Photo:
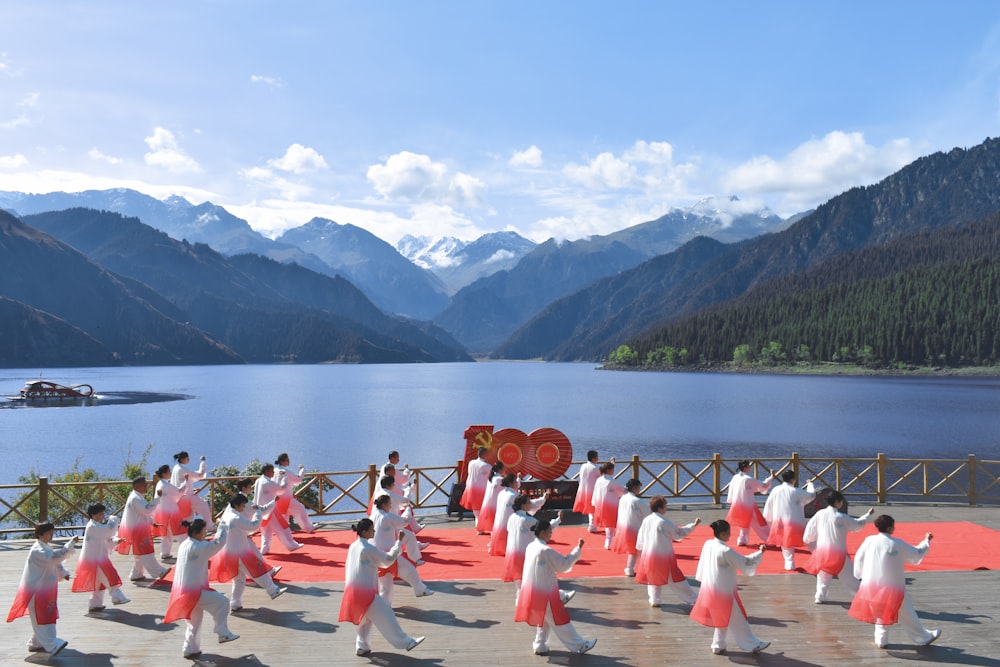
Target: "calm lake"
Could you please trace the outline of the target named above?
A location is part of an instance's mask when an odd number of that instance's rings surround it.
[[[207,457],[209,468],[222,464],[242,465],[253,458],[272,461],[279,452],[289,451],[293,464],[321,470],[362,470],[370,463],[382,463],[389,449],[401,450],[403,463],[428,466],[453,464],[464,453],[463,431],[472,423],[531,430],[547,426],[562,430],[573,444],[575,461],[593,447],[604,457],[707,458],[717,451],[727,458],[805,456],[869,457],[879,452],[898,457],[964,458],[969,454],[1000,461],[1000,378],[811,377],[680,373],[635,373],[596,371],[593,364],[553,364],[522,362],[466,363],[467,364],[160,367],[45,369],[43,379],[66,384],[90,383],[105,398],[89,406],[29,408],[0,399],[0,447],[4,460],[0,483],[13,483],[32,468],[41,475],[66,471],[75,464],[115,476],[126,458],[137,461],[150,444],[149,469],[172,462],[172,455],[180,450]],[[0,395],[16,394],[25,381],[39,378],[39,369],[0,369]]]

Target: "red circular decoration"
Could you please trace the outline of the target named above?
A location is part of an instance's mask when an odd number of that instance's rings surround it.
[[[513,468],[519,465],[523,458],[523,453],[521,449],[517,444],[509,442],[501,445],[497,453],[497,457],[507,468]]]
[[[550,442],[545,442],[538,446],[536,450],[536,458],[539,464],[546,467],[550,467],[557,464],[560,459],[560,454],[558,446]]]

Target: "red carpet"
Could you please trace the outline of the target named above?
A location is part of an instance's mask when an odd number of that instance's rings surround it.
[[[920,566],[906,566],[911,571],[930,571],[1000,569],[1000,532],[969,522],[938,522],[918,524],[898,524],[896,536],[913,544],[920,542],[927,531],[934,533],[931,549]],[[468,528],[426,529],[419,534],[419,539],[431,543],[422,556],[427,563],[419,568],[422,578],[428,581],[441,580],[502,579],[503,558],[489,555],[486,550],[489,537],[476,535],[469,521]],[[352,531],[320,531],[311,535],[296,533],[295,538],[307,546],[289,555],[279,544],[266,559],[283,568],[277,579],[286,582],[322,582],[343,580],[343,566],[348,546],[356,538]],[[568,552],[582,536],[585,541],[582,559],[565,578],[589,577],[622,576],[626,557],[603,549],[604,534],[591,534],[582,526],[563,526],[556,530],[551,544],[562,553]],[[683,572],[690,577],[694,576],[702,545],[711,535],[711,530],[702,524],[687,539],[674,545]],[[757,574],[783,574],[783,562],[779,552],[769,550]],[[866,536],[876,533],[874,527],[870,526],[849,536],[849,551],[853,554]],[[801,566],[809,556],[807,550],[800,550],[796,563]],[[752,549],[740,547],[739,552],[751,553]]]

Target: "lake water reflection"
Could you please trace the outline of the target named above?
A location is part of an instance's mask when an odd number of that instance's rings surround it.
[[[253,457],[271,461],[281,450],[313,470],[358,470],[383,461],[387,450],[400,449],[404,461],[414,465],[449,465],[462,455],[464,429],[471,423],[532,430],[546,425],[563,431],[572,441],[576,460],[592,447],[604,457],[705,458],[717,451],[727,457],[838,456],[870,457],[879,452],[898,457],[962,458],[970,454],[1000,460],[1000,378],[916,378],[816,377],[674,373],[630,373],[597,371],[592,364],[494,363],[433,365],[160,367],[44,370],[44,379],[71,384],[88,383],[110,397],[170,396],[187,400],[110,400],[75,409],[0,409],[0,446],[6,460],[0,483],[10,483],[33,467],[40,475],[68,470],[75,461],[109,475],[117,473],[126,457],[136,460],[150,444],[149,468],[172,461],[172,454],[182,449],[208,458],[209,466],[244,463]],[[0,394],[15,394],[27,379],[38,378],[38,369],[0,370]]]

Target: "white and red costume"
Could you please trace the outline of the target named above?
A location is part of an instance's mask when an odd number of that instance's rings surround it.
[[[316,529],[312,522],[307,509],[294,495],[295,487],[303,481],[302,468],[294,473],[291,468],[275,464],[276,473],[283,470],[288,492],[278,497],[276,510],[282,513],[286,518],[290,517],[294,519],[299,528],[307,533],[313,533]]]
[[[27,644],[28,651],[44,650],[50,654],[64,642],[56,636],[56,622],[59,617],[57,605],[58,583],[62,576],[61,564],[67,557],[75,541],[71,540],[61,547],[54,548],[40,539],[36,540],[28,554],[16,594],[7,618],[8,623],[26,614],[30,617],[33,629],[33,633]]]
[[[714,538],[705,542],[698,563],[696,579],[702,583],[690,615],[692,619],[705,626],[715,628],[712,645],[713,651],[725,651],[727,647],[727,634],[731,630],[737,643],[743,650],[751,651],[759,649],[765,644],[754,635],[748,623],[746,613],[737,591],[737,570],[742,570],[747,576],[752,576],[764,556],[762,550],[746,556],[737,552],[720,539]]]
[[[388,601],[378,594],[379,568],[388,568],[395,562],[403,547],[397,540],[388,553],[383,551],[367,540],[359,536],[349,547],[345,567],[345,587],[338,621],[349,621],[357,626],[356,648],[360,652],[369,652],[372,627],[376,627],[395,648],[410,649],[417,641],[402,629]]]
[[[215,531],[215,525],[210,508],[206,500],[195,493],[195,482],[202,480],[207,476],[206,461],[202,459],[197,468],[178,462],[172,468],[170,481],[176,487],[183,490],[183,495],[179,500],[180,511],[183,518],[199,516],[204,520],[208,531]]]
[[[795,569],[794,556],[796,547],[806,546],[803,539],[806,523],[803,507],[814,500],[816,495],[812,482],[807,483],[806,488],[799,488],[788,482],[783,482],[769,492],[764,508],[763,517],[769,525],[769,534],[765,544],[781,548],[784,559],[784,570],[790,571]]]
[[[886,645],[888,638],[888,625],[900,623],[912,641],[921,644],[929,643],[938,633],[931,632],[924,627],[906,593],[904,563],[919,564],[929,549],[930,542],[926,539],[915,547],[886,533],[879,533],[866,538],[855,555],[854,574],[861,582],[848,613],[853,617],[864,622],[875,624],[875,643],[882,648]]]
[[[508,522],[513,512],[513,502],[519,493],[513,487],[502,487],[497,499],[497,509],[491,533],[488,549],[490,555],[505,556],[508,534]],[[524,508],[527,513],[532,515],[542,508],[547,499],[544,495],[528,501]]]
[[[104,597],[106,589],[110,591],[110,596],[114,604],[124,604],[130,601],[120,589],[122,581],[119,574],[110,559],[111,544],[118,528],[119,517],[112,517],[104,524],[90,519],[86,525],[81,553],[79,557],[71,591],[76,592],[90,592],[89,609],[96,610],[104,607]]]
[[[480,534],[492,532],[494,522],[496,517],[497,509],[497,500],[502,487],[503,474],[495,474],[488,480],[485,493],[479,514],[476,518],[476,529]]]
[[[173,542],[186,539],[187,531],[180,523],[193,517],[189,514],[181,514],[180,503],[184,496],[185,483],[180,487],[176,486],[168,479],[160,479],[156,482],[155,495],[159,501],[153,515],[155,524],[152,530],[152,535],[161,537],[160,550],[161,559],[170,556]],[[190,508],[190,502],[186,503]]]
[[[415,564],[421,561],[421,552],[418,541],[410,530],[406,529],[411,515],[411,510],[407,509],[403,515],[375,508],[370,516],[376,530],[371,542],[383,552],[390,552],[400,533],[405,533],[402,542],[406,549],[408,557],[399,558],[385,571],[380,573],[379,582],[379,593],[391,606],[393,599],[393,583],[396,576],[407,582],[413,589],[415,596],[420,597],[427,594],[427,587],[417,571]]]
[[[866,524],[871,515],[867,513],[856,519],[851,517],[832,506],[828,506],[815,514],[807,523],[803,538],[807,544],[815,544],[812,550],[812,555],[803,568],[817,577],[815,601],[820,604],[826,601],[830,582],[836,575],[852,597],[858,592],[859,580],[854,576],[853,565],[849,557],[846,542],[848,533],[860,531]]]
[[[223,548],[210,559],[209,580],[224,583],[232,580],[232,594],[230,602],[231,609],[236,610],[243,608],[243,596],[246,586],[246,577],[250,577],[274,599],[279,593],[279,586],[274,582],[271,574],[273,567],[265,560],[251,537],[258,529],[261,523],[260,510],[254,511],[249,517],[239,513],[233,507],[228,506],[220,519],[220,525],[226,527],[227,537]]]
[[[594,508],[594,524],[597,528],[605,530],[606,538],[604,548],[609,549],[614,536],[617,523],[619,500],[625,493],[624,488],[609,474],[603,474],[595,482],[592,497],[592,501]]]
[[[211,558],[224,548],[227,538],[227,529],[222,527],[213,540],[197,540],[189,537],[179,546],[176,568],[163,624],[170,623],[180,619],[186,619],[187,625],[183,647],[183,655],[188,656],[200,653],[201,625],[206,610],[214,619],[213,631],[218,634],[221,642],[232,636],[227,623],[230,607],[229,602],[225,595],[211,588],[209,584],[209,565]]]
[[[744,545],[748,544],[749,530],[752,527],[762,540],[766,540],[768,536],[766,521],[757,505],[755,497],[755,493],[767,493],[775,481],[774,477],[770,477],[766,482],[760,482],[745,472],[740,471],[733,478],[728,488],[727,501],[730,505],[726,520],[732,528],[739,528],[739,533],[737,539],[737,545]]]
[[[503,581],[508,582],[514,582],[516,591],[515,604],[520,591],[526,548],[536,539],[532,529],[538,523],[537,519],[522,508],[512,513],[508,520],[507,529],[507,541],[505,551],[505,563]],[[554,531],[560,523],[560,518],[555,518],[549,524]]]
[[[693,522],[679,528],[663,514],[653,512],[643,520],[639,529],[636,544],[639,555],[635,569],[637,583],[647,585],[650,606],[662,605],[661,589],[664,584],[670,586],[685,603],[694,604],[697,594],[687,581],[678,564],[672,543],[686,537],[697,524]]]
[[[266,556],[270,551],[272,539],[275,535],[290,553],[303,546],[292,537],[286,515],[281,513],[278,506],[283,496],[289,492],[286,475],[274,475],[280,480],[275,482],[274,478],[261,474],[255,482],[253,493],[254,504],[262,509],[261,538],[261,553]]]
[[[579,545],[564,557],[541,540],[537,538],[526,547],[525,553],[522,585],[518,596],[514,620],[537,628],[533,646],[536,653],[547,653],[549,635],[553,631],[569,651],[582,652],[589,644],[576,630],[570,621],[569,615],[562,600],[558,586],[557,574],[569,571],[581,557]]]
[[[636,546],[639,529],[643,521],[650,513],[648,502],[629,492],[619,498],[619,506],[615,533],[610,546],[613,552],[627,555],[627,561],[624,573],[628,576],[635,576],[635,567],[638,551]]]
[[[572,511],[588,515],[588,530],[594,533],[598,530],[594,523],[593,487],[596,481],[601,475],[599,467],[594,463],[588,461],[581,464],[578,476],[578,487]]]
[[[129,577],[133,580],[142,580],[146,571],[154,578],[160,578],[166,574],[169,569],[164,567],[155,559],[152,532],[153,514],[159,502],[159,497],[147,502],[142,494],[134,489],[130,492],[123,510],[121,523],[118,529],[119,542],[115,550],[121,554],[133,553],[134,563]]]
[[[464,490],[460,500],[460,506],[472,510],[477,520],[482,506],[490,473],[492,469],[491,464],[481,458],[477,458],[468,463]]]

